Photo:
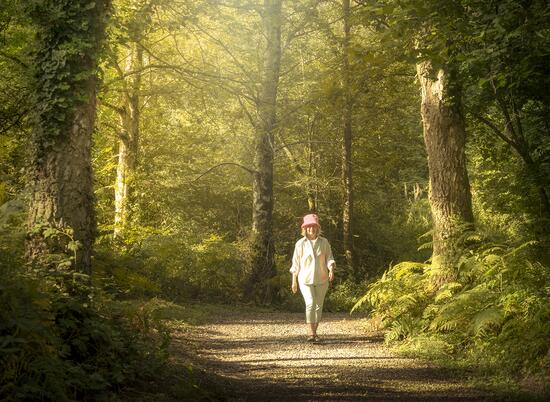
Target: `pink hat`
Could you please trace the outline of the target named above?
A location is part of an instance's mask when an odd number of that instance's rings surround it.
[[[303,222],[301,226],[301,228],[303,228],[307,226],[311,226],[313,225],[320,226],[318,216],[315,214],[308,214],[303,217]]]

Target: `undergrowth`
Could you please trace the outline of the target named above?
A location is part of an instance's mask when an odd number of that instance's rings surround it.
[[[368,291],[355,305],[351,311],[366,307],[372,309],[373,318],[379,320],[386,331],[384,340],[402,352],[442,362],[461,363],[488,376],[509,379],[516,383],[529,383],[528,387],[536,394],[547,395],[550,376],[550,269],[539,262],[530,260],[531,248],[537,247],[535,242],[528,242],[515,247],[504,244],[495,244],[479,239],[474,246],[464,247],[456,267],[457,279],[438,287],[433,279],[439,274],[437,268],[428,263],[404,262],[390,267],[379,280],[369,285]]]
[[[100,286],[92,285],[89,276],[40,264],[30,266],[23,262],[21,244],[25,232],[4,231],[0,233],[0,401],[116,401],[149,384],[162,383],[164,378],[175,370],[168,358],[170,331],[160,312],[166,307],[159,299],[118,301],[118,292],[112,289],[107,292]],[[200,380],[191,366],[177,367],[177,387],[170,391],[170,396],[178,400],[213,400],[213,393],[197,385]],[[165,388],[160,395],[167,395]]]

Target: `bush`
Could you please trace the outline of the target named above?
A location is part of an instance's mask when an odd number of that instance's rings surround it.
[[[60,278],[31,272],[21,265],[8,265],[3,258],[1,262],[0,285],[0,365],[3,369],[0,378],[0,400],[43,400],[48,401],[97,400],[117,392],[120,388],[136,381],[154,377],[165,363],[169,336],[159,320],[155,320],[147,304],[139,308],[130,309],[112,301],[98,290],[79,282],[78,277],[73,277],[68,285],[64,286]]]
[[[363,282],[357,283],[351,280],[342,281],[336,280],[330,285],[325,302],[326,309],[329,311],[350,311],[361,296],[367,290],[367,282]]]
[[[128,298],[159,297],[180,301],[197,299],[229,303],[241,298],[242,288],[242,281],[245,276],[245,259],[238,244],[228,242],[216,235],[211,235],[197,243],[191,244],[184,239],[174,236],[165,236],[155,235],[143,240],[140,247],[115,253],[109,244],[101,246],[96,253],[94,269],[97,275],[98,283],[114,292],[122,293]]]
[[[386,342],[393,343],[400,342],[401,349],[416,351],[419,355],[432,355],[437,351],[440,356],[454,355],[464,357],[479,367],[508,375],[537,376],[547,379],[550,375],[550,346],[548,342],[550,335],[550,270],[540,263],[529,261],[530,249],[536,243],[530,242],[515,247],[493,244],[485,241],[472,248],[463,250],[457,267],[458,279],[439,288],[433,287],[431,277],[437,274],[431,265],[411,262],[404,262],[389,268],[379,280],[369,286],[368,292],[355,304],[354,309],[367,305],[374,309],[374,315],[379,318],[386,329]]]

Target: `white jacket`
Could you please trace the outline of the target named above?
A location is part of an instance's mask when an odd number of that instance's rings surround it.
[[[310,285],[325,284],[328,280],[328,267],[335,263],[330,244],[326,238],[319,236],[315,241],[311,241],[304,237],[297,241],[295,247],[290,272],[298,274],[298,280],[300,284]]]

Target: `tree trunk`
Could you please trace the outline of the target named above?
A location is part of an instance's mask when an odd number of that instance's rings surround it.
[[[430,185],[429,198],[433,221],[433,250],[432,263],[439,273],[433,280],[438,285],[456,279],[456,264],[458,258],[457,239],[463,231],[466,224],[473,224],[473,218],[470,189],[466,166],[465,147],[466,134],[464,121],[460,105],[460,90],[450,70],[439,69],[435,72],[429,60],[417,64],[417,72],[421,87],[422,99],[421,112],[423,123],[425,144],[427,149]]]
[[[44,3],[31,11],[31,16],[35,18],[39,44],[34,63],[36,83],[35,88],[36,109],[33,133],[33,152],[31,164],[31,185],[32,195],[29,214],[30,235],[27,244],[27,256],[31,261],[58,254],[74,257],[70,265],[76,271],[91,274],[91,255],[95,232],[95,220],[91,160],[91,137],[95,122],[96,106],[96,58],[104,28],[104,20],[108,4],[105,0],[96,2],[94,7],[89,8],[89,1],[72,1],[55,8],[56,18],[48,21],[47,15],[52,15],[51,5]],[[77,241],[79,245],[78,250],[73,249]],[[74,29],[75,25],[83,30]],[[66,52],[67,47],[73,52]]]
[[[343,191],[342,214],[343,246],[348,275],[354,276],[353,234],[352,229],[353,207],[352,176],[352,102],[350,76],[349,47],[350,35],[350,0],[343,0],[343,17],[344,27],[343,50],[343,72],[342,70],[344,99],[343,102],[343,135],[342,158],[342,187]]]
[[[251,272],[245,289],[246,297],[262,304],[270,303],[275,291],[269,280],[275,276],[273,226],[272,218],[273,212],[273,159],[274,151],[273,144],[276,125],[276,100],[280,69],[281,51],[280,37],[281,33],[281,0],[264,0],[264,27],[267,41],[261,90],[257,107],[259,119],[256,125],[255,152],[254,162],[255,168],[253,184],[253,220],[251,244]]]
[[[121,130],[119,141],[117,173],[115,187],[115,219],[114,238],[121,238],[130,218],[132,199],[132,193],[137,166],[139,148],[140,126],[140,102],[141,70],[143,66],[143,50],[138,44],[132,44],[129,50],[125,69],[125,73],[132,73],[129,77],[126,87],[122,94],[122,104],[118,111],[120,120]]]
[[[307,175],[308,179],[307,188],[306,186],[307,195],[308,209],[309,213],[313,213],[317,214],[319,206],[318,203],[318,187],[317,174],[316,155],[313,148],[313,132],[314,119],[308,129],[308,142],[307,146],[308,166],[308,170]]]

